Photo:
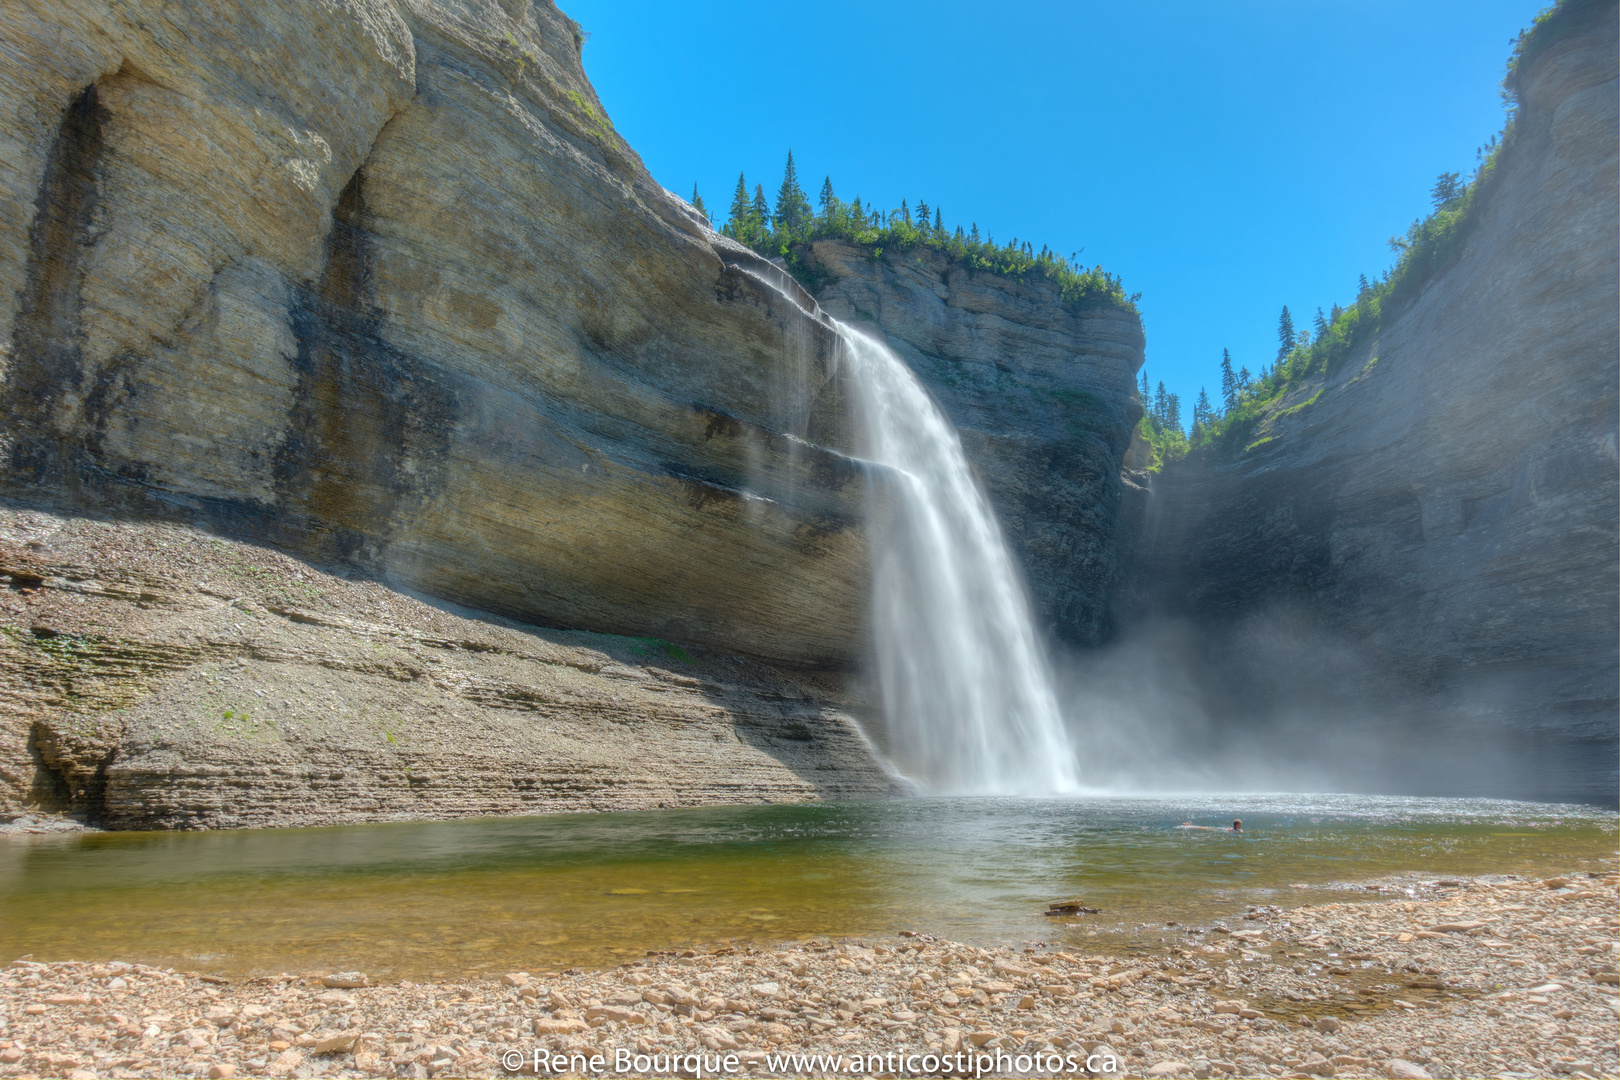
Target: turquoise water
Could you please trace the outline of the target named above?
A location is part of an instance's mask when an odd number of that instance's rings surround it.
[[[363,969],[380,978],[613,964],[651,950],[824,935],[880,935],[905,929],[978,942],[1123,942],[1169,920],[1199,924],[1261,902],[1283,905],[1369,895],[1350,886],[1372,877],[1416,870],[1422,878],[1612,868],[1616,861],[1616,814],[1593,808],[1484,801],[1351,796],[1243,796],[1184,799],[932,799],[402,823],[298,830],[90,834],[0,841],[0,959],[123,959],[225,973]],[[1047,919],[1042,911],[1054,899],[1079,899],[1102,913],[1070,920]],[[1177,829],[1181,821],[1220,826],[1242,816],[1243,835]]]

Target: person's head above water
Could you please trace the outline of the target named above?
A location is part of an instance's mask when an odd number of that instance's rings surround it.
[[[1232,824],[1232,831],[1237,832],[1242,831],[1242,821],[1239,819],[1235,819]]]

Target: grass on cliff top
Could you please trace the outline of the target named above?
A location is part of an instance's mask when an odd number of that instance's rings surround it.
[[[761,185],[750,199],[744,177],[739,176],[728,219],[721,232],[769,258],[781,259],[799,282],[814,294],[833,278],[810,255],[810,242],[833,238],[860,248],[874,261],[888,252],[925,248],[940,252],[964,267],[1018,281],[1046,281],[1057,287],[1062,302],[1074,309],[1104,304],[1135,313],[1140,294],[1127,294],[1119,278],[1098,266],[1086,269],[1043,246],[1038,252],[1030,242],[1015,238],[999,245],[992,236],[981,237],[977,224],[946,230],[940,212],[920,200],[915,213],[907,203],[887,212],[863,205],[859,197],[847,203],[834,193],[830,180],[824,184],[819,199],[820,210],[813,210],[798,182],[791,152],[774,210],[767,204]],[[704,209],[694,192],[694,205]]]
[[[1240,390],[1235,404],[1220,415],[1194,426],[1190,437],[1162,430],[1142,431],[1165,461],[1202,451],[1234,456],[1272,441],[1269,436],[1256,438],[1257,430],[1266,420],[1300,411],[1320,399],[1321,392],[1284,410],[1280,404],[1285,395],[1312,379],[1324,379],[1338,372],[1352,352],[1372,341],[1409,306],[1462,249],[1477,222],[1484,196],[1497,178],[1502,155],[1511,153],[1518,134],[1519,81],[1525,61],[1557,41],[1588,27],[1606,12],[1608,0],[1562,0],[1542,11],[1516,41],[1501,87],[1507,112],[1503,130],[1482,149],[1478,166],[1466,182],[1449,173],[1436,184],[1434,211],[1388,242],[1397,259],[1376,282],[1362,279],[1355,300],[1347,307],[1336,306],[1314,336],[1307,332],[1269,371]]]

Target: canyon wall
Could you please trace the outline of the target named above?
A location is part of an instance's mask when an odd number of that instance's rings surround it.
[[[62,805],[118,825],[211,825],[885,793],[890,782],[855,731],[838,685],[807,673],[852,667],[864,642],[868,466],[846,456],[842,414],[827,404],[838,339],[810,296],[657,185],[613,127],[580,67],[581,30],[547,1],[343,0],[315,5],[24,0],[0,14],[0,494],[13,514],[46,514],[65,550],[0,541],[6,592],[0,810]],[[337,609],[351,579],[507,617],[497,649],[469,612],[422,655],[452,663],[348,661],[421,635],[399,611],[388,628],[285,613],[246,622],[213,609],[255,600],[250,587],[165,572],[151,543],[185,567],[188,546],[210,554],[215,543],[241,546],[231,565],[289,553],[263,574],[316,574]],[[697,667],[672,681],[626,661],[546,645],[538,625],[678,642]],[[397,741],[341,720],[368,702],[416,725],[411,783]],[[265,699],[254,708],[195,697],[199,677],[242,679],[245,662]],[[236,716],[282,716],[301,724],[243,738]],[[96,520],[132,530],[128,544],[79,541]]]
[[[0,203],[0,409],[6,417],[4,486],[15,497],[195,523],[520,619],[606,631],[654,634],[804,665],[848,665],[859,644],[865,571],[863,467],[805,438],[837,341],[806,295],[792,301],[757,279],[766,263],[711,232],[692,209],[657,185],[612,127],[581,69],[579,28],[549,4],[512,0],[177,5],[50,1],[7,6],[0,29],[11,46],[0,60]]]
[[[1616,9],[1613,3],[1570,3],[1516,72],[1521,107],[1512,137],[1482,191],[1465,245],[1408,306],[1334,371],[1293,389],[1231,453],[1201,452],[1163,470],[1148,495],[1130,500],[1132,569],[1120,603],[1142,633],[1154,618],[1190,625],[1204,669],[1200,696],[1232,732],[1307,700],[1318,755],[1337,726],[1356,733],[1343,748],[1366,763],[1363,780],[1413,791],[1614,800],[1616,794],[1617,548],[1617,294]]]
[[[230,2],[206,6],[33,0],[0,12],[0,140],[0,496],[18,522],[0,542],[6,601],[0,746],[0,809],[50,805],[120,826],[197,826],[879,794],[894,790],[853,723],[871,711],[842,680],[865,648],[866,514],[880,489],[853,450],[833,328],[809,293],[658,185],[615,130],[581,69],[581,29],[549,3],[526,0],[349,0],[314,6]],[[1134,314],[1066,309],[1053,289],[970,273],[933,257],[874,263],[822,244],[829,308],[881,326],[960,425],[1051,629],[1077,642],[1105,637],[1120,450],[1136,417],[1131,379],[1142,349]],[[673,647],[695,667],[666,678],[629,661],[572,653],[545,626]],[[366,581],[385,591],[354,602],[404,606],[388,620],[338,617]],[[271,602],[253,589],[290,578],[326,607]],[[165,572],[163,554],[208,568],[207,581]],[[261,701],[227,702],[232,683],[250,684]],[[427,644],[411,620],[451,622]],[[437,615],[415,596],[467,606]],[[410,655],[360,662],[370,648]]]
[[[1112,637],[1111,593],[1118,576],[1117,544],[1122,464],[1141,410],[1133,375],[1143,362],[1144,339],[1138,315],[1109,303],[1075,308],[1063,302],[1056,286],[1038,278],[1022,281],[968,269],[941,252],[924,247],[886,252],[877,258],[838,240],[814,243],[810,263],[829,277],[816,296],[829,314],[879,336],[907,362],[955,425],[1027,582],[1037,619],[1057,640],[1081,646],[1099,645]]]

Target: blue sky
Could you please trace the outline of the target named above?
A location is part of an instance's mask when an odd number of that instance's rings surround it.
[[[866,0],[802,4],[561,0],[589,34],[585,67],[613,120],[661,183],[686,197],[696,182],[712,212],[722,217],[740,169],[774,196],[789,147],[812,199],[828,174],[839,194],[890,207],[920,198],[943,208],[947,226],[975,222],[1002,241],[1017,236],[1108,268],[1141,295],[1149,376],[1182,396],[1184,417],[1202,384],[1216,395],[1221,348],[1254,371],[1275,356],[1277,315],[1285,302],[1303,327],[1318,308],[1352,299],[1358,273],[1377,276],[1393,259],[1385,241],[1429,208],[1428,191],[1439,172],[1473,170],[1477,148],[1502,126],[1499,82],[1515,36],[1543,5],[1539,0],[1227,0],[1223,2],[1069,3]]]

